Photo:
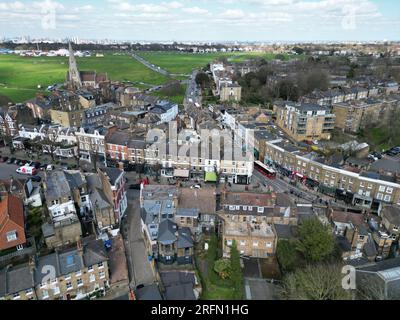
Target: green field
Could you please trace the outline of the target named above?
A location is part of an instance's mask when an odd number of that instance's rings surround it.
[[[4,96],[17,103],[25,101],[34,97],[37,92],[44,92],[38,89],[39,84],[43,90],[49,85],[57,83],[63,83],[68,69],[68,58],[62,57],[22,57],[14,55],[0,55],[0,101],[5,101]],[[163,84],[171,80],[171,79],[149,69],[128,55],[109,55],[102,57],[77,58],[78,66],[81,71],[89,71],[93,70],[104,73],[108,73],[110,79],[114,81],[130,81],[139,88],[146,88],[150,86]],[[198,54],[171,52],[140,52],[141,56],[152,63],[176,75],[174,79],[186,79],[185,75],[189,74],[195,69],[201,68],[219,57],[224,56],[234,63],[257,57],[261,57],[270,60],[275,58],[274,54],[254,52],[250,53],[220,53]],[[183,96],[171,97],[171,101],[182,102]],[[285,58],[290,59],[287,54]]]
[[[242,53],[238,52],[232,53],[214,53],[196,54],[190,53],[168,52],[137,52],[137,54],[153,64],[166,70],[173,74],[190,74],[195,69],[205,67],[207,64],[220,57],[227,57],[228,61],[239,62],[254,58],[263,58],[267,60],[271,60],[275,59],[276,54],[258,52]],[[286,59],[291,59],[290,55],[284,55]]]
[[[22,102],[35,96],[40,84],[44,89],[49,85],[56,83],[63,83],[68,69],[68,58],[58,57],[23,57],[12,55],[2,55],[0,58],[0,95],[6,96],[15,102]],[[147,68],[129,56],[119,56],[107,55],[102,58],[89,57],[89,58],[77,58],[78,65],[81,71],[90,70],[94,70],[98,72],[106,72],[112,80],[127,81],[131,81],[140,87],[146,87],[146,85],[140,85],[138,82],[154,85],[162,84],[168,81],[168,78],[153,71]]]

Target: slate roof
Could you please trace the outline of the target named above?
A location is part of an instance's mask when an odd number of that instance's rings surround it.
[[[195,208],[179,208],[178,210],[177,208],[176,216],[191,217],[195,217],[196,219],[199,215],[199,209]]]
[[[52,200],[53,200],[65,197],[71,196],[71,190],[65,174],[64,172],[60,170],[55,170],[57,171],[52,171],[47,174],[47,178],[46,182],[47,188],[45,193],[46,199],[50,204]]]
[[[117,168],[113,168],[107,167],[106,168],[102,168],[101,170],[106,173],[108,177],[111,184],[111,185],[115,185],[115,184],[117,180],[124,172],[121,170]]]
[[[178,230],[177,248],[179,249],[184,248],[188,248],[193,247],[194,243],[192,238],[190,229],[185,227]]]
[[[177,239],[177,237],[175,233],[177,232],[177,226],[174,222],[169,219],[166,219],[159,224],[158,233],[158,241],[163,244],[166,245],[174,243]]]
[[[84,177],[82,175],[80,171],[64,171],[65,176],[69,185],[71,189],[76,189],[80,188],[85,185]]]
[[[396,226],[400,226],[400,207],[396,206],[384,206],[381,212],[382,217],[386,218],[390,223],[396,225]]]
[[[151,284],[153,285],[142,287],[144,288],[137,289],[135,293],[137,300],[162,300],[162,299],[158,286],[155,284]]]

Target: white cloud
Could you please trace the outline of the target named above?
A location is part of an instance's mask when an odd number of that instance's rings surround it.
[[[195,7],[185,8],[184,7],[183,11],[190,14],[197,14],[201,15],[208,14],[209,12],[208,10],[200,8],[196,6]]]

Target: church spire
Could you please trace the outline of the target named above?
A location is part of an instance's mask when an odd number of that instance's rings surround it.
[[[80,89],[82,87],[82,83],[76,60],[74,54],[71,43],[69,43],[69,81],[70,85],[76,89]]]

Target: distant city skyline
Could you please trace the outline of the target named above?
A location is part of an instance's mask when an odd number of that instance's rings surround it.
[[[162,0],[130,0],[125,1],[113,0],[86,0],[82,1],[72,0],[20,1],[4,2],[0,1],[0,37],[10,37],[29,36],[35,38],[66,38],[132,40],[163,41],[256,41],[260,42],[275,41],[296,41],[300,42],[313,41],[400,41],[400,3],[395,0],[199,0],[176,0],[172,1]]]

